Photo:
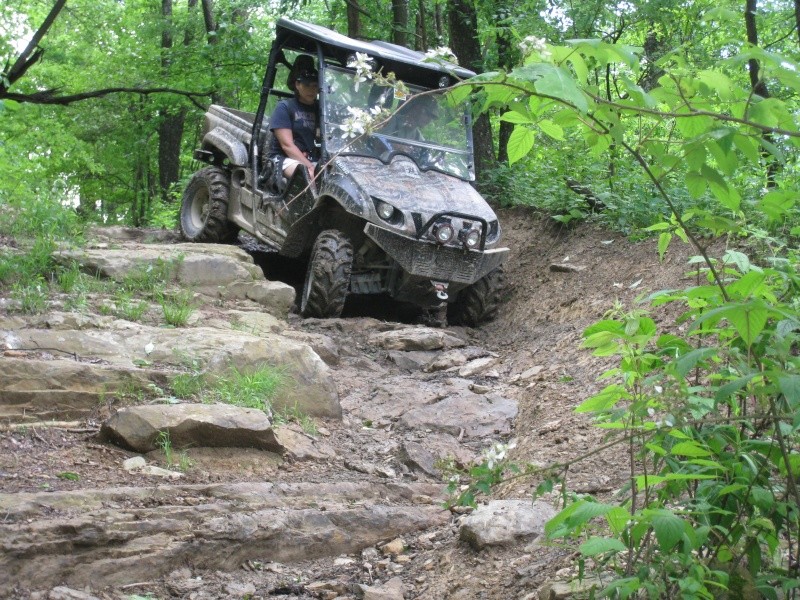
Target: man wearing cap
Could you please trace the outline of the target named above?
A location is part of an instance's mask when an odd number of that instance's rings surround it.
[[[318,150],[316,145],[318,105],[317,98],[319,88],[317,71],[312,67],[297,71],[293,70],[293,84],[295,97],[278,103],[270,119],[270,127],[274,135],[270,146],[269,157],[282,157],[282,173],[289,179],[299,165],[304,164],[308,170],[309,175],[313,175],[314,161],[318,160]]]

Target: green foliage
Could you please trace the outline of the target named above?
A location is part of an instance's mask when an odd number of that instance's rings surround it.
[[[661,332],[647,310],[615,310],[584,331],[584,345],[600,357],[617,357],[618,366],[602,374],[606,387],[576,407],[609,433],[608,445],[626,449],[631,470],[628,484],[613,503],[562,491],[566,506],[545,528],[549,539],[570,539],[580,548],[580,566],[615,575],[601,595],[616,598],[712,598],[721,590],[739,598],[746,587],[770,599],[800,591],[793,557],[800,556],[800,415],[798,276],[798,254],[786,238],[799,232],[793,164],[800,139],[795,97],[800,90],[799,66],[789,58],[750,47],[726,52],[727,58],[698,68],[676,53],[663,56],[658,65],[662,72],[655,86],[646,89],[635,83],[640,67],[636,49],[593,40],[579,40],[530,54],[523,65],[507,74],[487,74],[471,85],[484,88],[484,108],[513,106],[502,118],[514,123],[509,161],[519,164],[549,140],[581,140],[591,156],[611,160],[615,170],[625,159],[642,170],[638,185],[652,208],[633,220],[656,236],[661,257],[676,238],[694,245],[697,285],[683,290],[661,292],[648,299],[653,306],[679,302],[684,308],[685,331]],[[743,240],[753,235],[772,252],[767,261],[732,249],[720,258],[710,257],[701,241],[705,235],[731,235]],[[468,474],[471,483],[459,500],[468,503],[514,472],[488,458]],[[768,84],[788,91],[786,99],[755,96],[740,68],[756,59]],[[545,477],[538,491],[551,491],[566,465],[523,468],[523,475]],[[614,75],[615,88],[602,89],[590,74],[601,70]],[[570,206],[567,218],[582,217]],[[613,194],[601,199],[613,206]]]
[[[176,293],[166,295],[162,297],[160,301],[162,308],[164,317],[167,324],[177,327],[185,326],[194,309],[192,305],[192,293],[189,291],[181,291]]]
[[[290,378],[280,369],[265,364],[249,372],[244,372],[234,369],[224,375],[219,376],[207,375],[196,371],[175,376],[171,383],[173,393],[179,398],[191,398],[207,403],[221,402],[234,405],[261,410],[268,414],[272,413],[271,402],[273,398],[290,384]],[[299,411],[295,411],[294,415],[291,410],[286,412],[284,418],[288,420],[296,420],[302,424]]]
[[[173,466],[174,452],[171,437],[169,431],[165,430],[159,430],[156,440],[156,444],[163,454],[167,465],[169,467]]]

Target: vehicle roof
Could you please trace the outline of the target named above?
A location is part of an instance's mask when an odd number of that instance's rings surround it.
[[[474,76],[475,72],[451,63],[425,62],[426,57],[424,53],[383,41],[369,42],[353,39],[321,26],[304,22],[281,18],[276,24],[276,41],[282,48],[316,54],[316,44],[320,45],[326,58],[335,60],[341,65],[346,65],[347,57],[355,52],[365,53],[376,60],[376,70],[383,69],[384,73],[394,72],[397,77],[406,82],[432,88],[439,87],[439,79],[445,74],[451,77],[451,83]]]

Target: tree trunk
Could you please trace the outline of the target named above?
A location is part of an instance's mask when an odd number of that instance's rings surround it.
[[[409,15],[409,0],[392,0],[392,11],[393,17],[392,34],[393,42],[398,45],[408,47]]]
[[[424,0],[418,0],[417,24],[416,30],[417,36],[415,46],[418,51],[424,52],[429,48],[428,41],[426,17],[426,13],[424,4]]]
[[[348,29],[348,37],[359,39],[361,36],[361,14],[360,7],[357,0],[346,0],[346,5]]]
[[[460,65],[479,72],[483,70],[482,57],[478,37],[477,13],[476,8],[471,0],[448,0],[448,16],[451,48],[458,59]],[[474,146],[476,178],[479,179],[483,173],[494,165],[494,158],[491,128],[488,115],[484,113],[480,115],[473,125],[473,140]]]
[[[757,0],[746,0],[744,17],[745,21],[747,40],[754,47],[758,47],[758,39],[756,19],[757,7]],[[766,99],[770,97],[769,90],[760,75],[760,66],[757,59],[752,58],[748,60],[748,69],[750,81],[754,94]],[[772,188],[776,186],[776,176],[778,168],[778,164],[775,158],[768,151],[763,151],[762,155],[766,164],[766,171],[767,187]],[[772,135],[768,133],[764,133],[762,137],[768,144],[774,144],[774,139]]]
[[[169,193],[171,186],[179,180],[180,162],[180,153],[185,117],[185,108],[164,108],[161,114],[161,121],[158,128],[158,158],[159,190],[162,201],[166,203],[171,200]],[[172,23],[172,0],[162,0],[162,15],[164,24],[161,43],[162,51],[161,69],[168,78],[171,67],[170,52],[173,46]]]
[[[800,0],[794,0],[794,6],[795,26],[798,37],[798,43],[800,46]]]
[[[214,18],[213,11],[213,0],[202,0],[201,2],[207,39],[209,44],[216,44],[217,40],[217,36],[211,34],[217,31],[217,25]]]
[[[445,35],[445,30],[442,4],[437,2],[434,7],[434,25],[436,40],[436,45],[442,45]]]

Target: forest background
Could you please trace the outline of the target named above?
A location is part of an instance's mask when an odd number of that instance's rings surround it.
[[[800,582],[800,280],[797,268],[800,57],[800,0],[686,1],[666,0],[570,1],[366,0],[258,4],[250,1],[13,0],[0,6],[0,241],[30,236],[23,252],[0,252],[0,288],[17,298],[24,312],[47,306],[29,301],[61,280],[49,256],[56,239],[78,239],[82,225],[93,222],[174,227],[183,183],[191,174],[203,110],[213,101],[249,111],[255,108],[276,18],[289,15],[359,37],[388,40],[424,51],[449,46],[461,64],[483,74],[453,89],[454,98],[472,97],[478,187],[497,204],[533,206],[565,224],[589,218],[632,236],[656,235],[662,257],[676,237],[695,247],[693,286],[654,294],[635,307],[618,306],[585,332],[585,346],[601,356],[619,356],[619,366],[600,375],[609,385],[577,406],[608,431],[606,446],[625,448],[631,479],[611,502],[574,494],[558,482],[570,465],[511,465],[504,447],[458,481],[461,502],[472,503],[505,477],[538,477],[541,494],[560,489],[565,509],[547,526],[550,539],[569,538],[579,546],[578,567],[613,574],[605,594],[616,597],[712,598],[731,589],[731,597],[797,598]],[[665,302],[683,306],[682,329],[660,331],[649,311]],[[723,238],[727,250],[720,256],[709,255],[710,240]]]

